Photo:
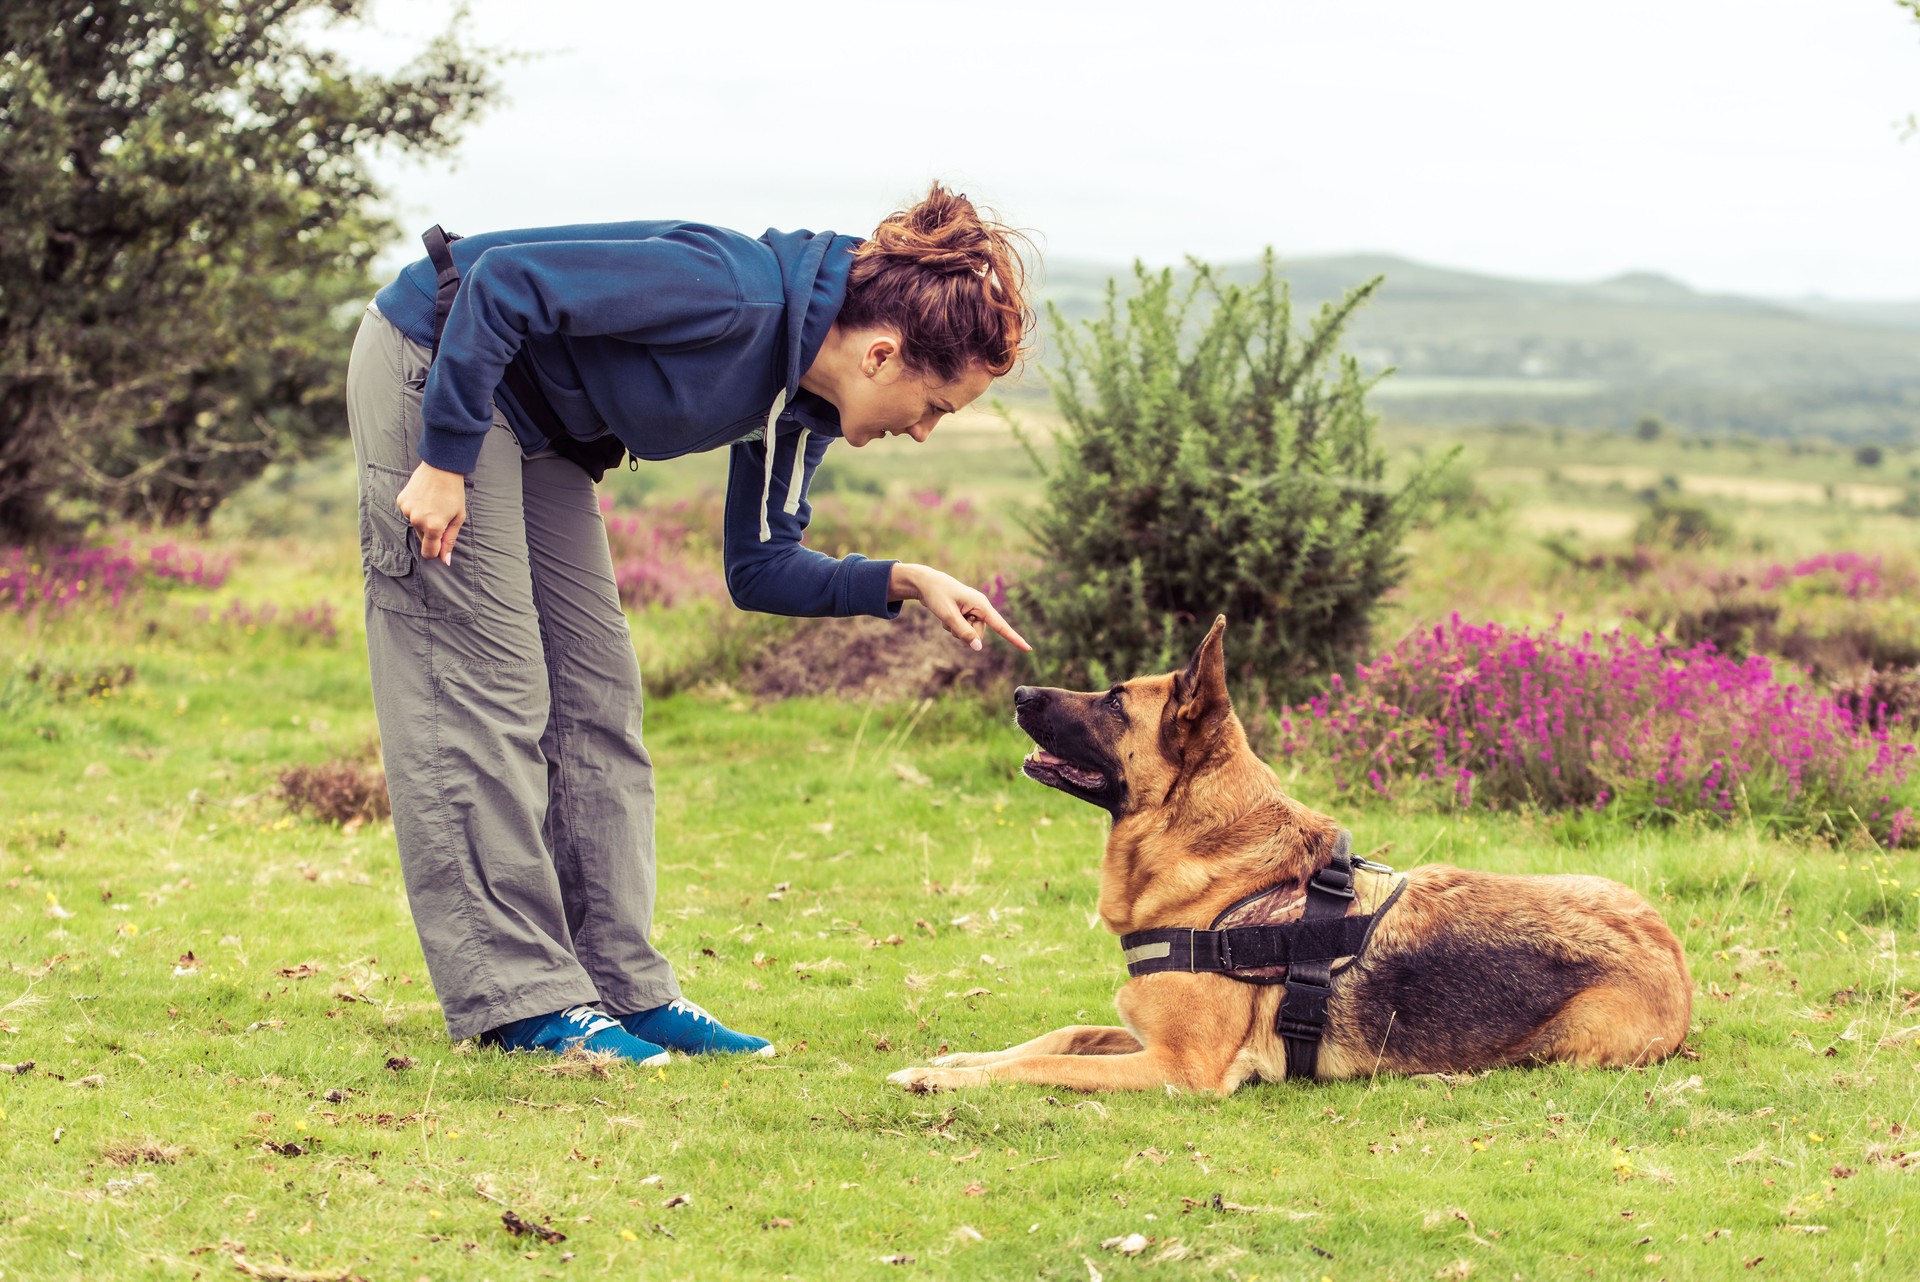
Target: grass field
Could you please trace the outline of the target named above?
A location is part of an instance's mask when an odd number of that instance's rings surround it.
[[[127,607],[0,623],[12,667],[0,675],[0,912],[10,972],[0,1004],[0,1059],[25,1070],[0,1077],[0,1276],[26,1278],[1042,1277],[1439,1278],[1911,1276],[1920,1271],[1920,993],[1920,856],[1855,840],[1783,842],[1742,827],[1640,829],[1599,820],[1385,808],[1334,797],[1308,767],[1288,784],[1401,867],[1435,859],[1502,871],[1594,871],[1631,884],[1659,905],[1686,945],[1698,990],[1688,1054],[1641,1072],[1507,1071],[1465,1078],[1253,1086],[1229,1098],[1161,1094],[1091,1098],[1023,1086],[915,1098],[885,1085],[886,1073],[944,1049],[992,1049],[1066,1022],[1107,1022],[1122,973],[1116,944],[1092,919],[1104,817],[1018,776],[1024,743],[1002,711],[964,698],[924,705],[808,698],[761,705],[723,684],[691,685],[648,706],[648,743],[660,768],[661,939],[695,1001],[777,1043],[779,1058],[587,1076],[446,1041],[407,913],[389,824],[345,828],[290,816],[274,785],[287,766],[364,753],[372,737],[350,536],[338,511],[322,535],[239,545],[235,575],[217,594],[179,590]],[[1507,535],[1465,533],[1435,543],[1393,616],[1408,623],[1477,592],[1526,616],[1546,610],[1545,560]],[[233,598],[339,611],[336,638],[220,611]],[[1827,539],[1822,523],[1894,520],[1850,511],[1801,521],[1799,539]],[[987,449],[1013,495],[1024,463]],[[510,1235],[506,1211],[566,1238]],[[682,643],[643,634],[643,654]]]

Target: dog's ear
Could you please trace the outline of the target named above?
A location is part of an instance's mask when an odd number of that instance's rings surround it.
[[[1186,724],[1198,724],[1210,717],[1230,710],[1231,704],[1226,681],[1223,636],[1227,620],[1220,614],[1193,654],[1186,668],[1176,674],[1173,694],[1178,720]]]

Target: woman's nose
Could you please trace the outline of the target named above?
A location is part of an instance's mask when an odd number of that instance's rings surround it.
[[[908,433],[916,442],[923,443],[928,439],[938,421],[938,415],[923,419],[909,428]]]

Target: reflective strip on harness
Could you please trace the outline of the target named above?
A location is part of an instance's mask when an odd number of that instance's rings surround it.
[[[1132,971],[1135,963],[1168,957],[1171,951],[1171,944],[1167,942],[1141,944],[1124,950],[1124,959]],[[1133,970],[1135,974],[1144,972]]]

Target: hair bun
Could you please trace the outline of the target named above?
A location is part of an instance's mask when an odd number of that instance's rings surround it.
[[[842,320],[855,325],[885,321],[903,329],[909,363],[951,378],[969,364],[982,364],[997,376],[1017,363],[1034,320],[1026,296],[1026,269],[1019,248],[1032,249],[1023,234],[980,212],[966,196],[935,182],[921,201],[884,219],[857,251]]]

